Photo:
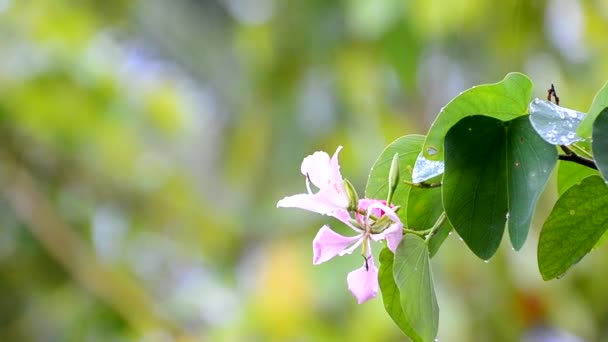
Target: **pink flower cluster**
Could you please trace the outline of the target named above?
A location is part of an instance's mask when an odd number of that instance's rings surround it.
[[[378,270],[374,263],[371,247],[371,240],[375,241],[386,240],[388,248],[394,252],[403,237],[403,226],[394,210],[387,205],[386,201],[373,199],[360,199],[357,204],[357,209],[349,208],[352,199],[348,196],[338,162],[338,154],[343,147],[339,146],[331,159],[327,153],[319,151],[304,158],[301,167],[301,172],[306,178],[307,193],[285,197],[277,203],[277,207],[295,207],[326,215],[332,216],[344,223],[356,232],[356,236],[343,236],[330,229],[327,225],[322,226],[313,241],[313,264],[318,265],[335,257],[350,254],[361,245],[364,261],[363,266],[349,273],[347,277],[348,288],[360,304],[376,296],[379,288],[378,281]],[[386,216],[384,227],[377,227],[377,223]],[[310,182],[319,189],[316,193],[311,190]]]

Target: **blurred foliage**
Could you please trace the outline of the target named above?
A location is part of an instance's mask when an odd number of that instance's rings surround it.
[[[564,106],[584,111],[608,74],[606,35],[608,31],[608,6],[601,0],[503,1],[461,0],[449,2],[417,0],[279,1],[275,0],[167,1],[154,0],[80,1],[71,0],[35,1],[0,0],[0,254],[0,341],[334,340],[396,340],[402,336],[384,312],[380,298],[358,307],[346,289],[345,275],[361,261],[350,257],[312,268],[310,242],[321,223],[313,214],[274,209],[277,199],[304,189],[298,170],[302,158],[315,150],[331,151],[343,144],[342,171],[361,191],[371,165],[387,143],[406,133],[423,133],[441,107],[459,92],[475,84],[499,81],[509,71],[524,71],[536,83],[535,96],[543,97],[550,82],[556,85]],[[535,339],[544,334],[574,334],[591,341],[608,339],[608,294],[605,290],[606,249],[601,247],[560,280],[542,283],[536,264],[537,219],[531,237],[520,253],[503,247],[488,266],[476,259],[455,236],[449,238],[432,262],[441,310],[439,336],[442,341]],[[547,216],[556,192],[554,181],[541,200],[539,218]]]

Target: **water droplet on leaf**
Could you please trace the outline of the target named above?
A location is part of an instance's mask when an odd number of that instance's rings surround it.
[[[444,161],[432,161],[425,158],[422,153],[417,157],[412,173],[412,182],[419,183],[432,178],[436,176],[441,175],[444,171]]]
[[[577,141],[583,140],[576,133],[577,128],[585,117],[586,114],[570,109],[558,106],[550,102],[536,98],[529,104],[530,121],[533,127],[542,138],[553,145],[569,145]]]

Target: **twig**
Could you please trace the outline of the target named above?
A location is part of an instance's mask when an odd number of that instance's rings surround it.
[[[561,144],[560,147],[564,152],[566,154],[560,154],[558,157],[559,160],[570,161],[596,170],[598,169],[594,161],[594,160],[583,157],[577,154],[567,146]]]
[[[439,187],[443,184],[441,182],[433,183],[424,183],[426,182],[415,183],[408,181],[404,180],[403,183],[410,186],[414,187],[423,188],[434,188]]]
[[[551,101],[552,96],[553,96],[555,104],[558,105],[560,100],[558,96],[557,95],[554,85],[555,84],[551,84],[551,89],[550,87],[547,91],[547,101]]]

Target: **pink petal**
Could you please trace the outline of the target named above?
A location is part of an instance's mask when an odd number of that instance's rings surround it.
[[[386,204],[386,200],[380,200],[374,199],[364,198],[359,200],[358,207],[359,211],[367,211],[370,206],[375,203],[379,203],[384,205]],[[379,208],[372,208],[371,211],[371,215],[375,215],[374,216],[379,218],[380,217],[384,214]],[[357,213],[357,220],[362,223],[364,222],[364,215]]]
[[[349,212],[343,208],[335,206],[335,204],[329,202],[323,197],[318,194],[297,194],[295,195],[285,197],[277,202],[277,207],[283,207],[298,208],[334,217],[343,222],[349,225],[350,216]]]
[[[395,223],[381,233],[377,234],[372,234],[371,238],[376,241],[383,239],[387,239],[387,244],[390,250],[394,252],[404,236],[402,230],[403,226],[397,214],[390,208],[382,203],[378,201],[369,205],[368,211],[380,210]]]
[[[361,231],[360,230],[353,227],[351,223],[350,222],[351,217],[349,212],[345,209],[338,209],[333,212],[331,216],[335,217],[337,219],[346,224],[357,232]]]
[[[378,241],[386,238],[388,248],[394,253],[397,247],[403,238],[403,226],[399,221],[391,226],[381,233],[377,234],[372,234],[371,237],[374,241]]]
[[[338,157],[338,153],[342,148],[340,145],[331,159],[327,153],[318,151],[306,157],[303,161],[301,167],[301,172],[320,190],[317,194],[320,200],[339,208],[348,208],[349,200],[345,190],[342,177],[339,170]]]
[[[342,181],[339,183],[330,183],[325,187],[320,189],[318,193],[316,194],[326,202],[331,204],[336,207],[346,209],[349,204],[349,199],[345,189]]]
[[[277,207],[287,207],[298,208],[315,212],[326,215],[332,215],[336,208],[333,206],[328,204],[324,201],[320,197],[313,194],[296,194],[296,195],[284,197],[284,198],[277,202]]]
[[[338,146],[336,150],[329,163],[329,174],[328,172],[330,182],[333,183],[338,183],[342,184],[343,178],[340,172],[340,168],[338,159],[338,155],[342,148],[342,146]]]
[[[336,256],[352,252],[353,243],[360,244],[361,235],[350,237],[346,237],[335,232],[326,225],[324,225],[319,231],[313,241],[313,264],[317,265],[331,259]]]
[[[301,168],[301,173],[309,178],[312,183],[318,188],[326,187],[329,182],[329,178],[330,158],[326,152],[318,151],[306,157],[305,157],[302,163]]]
[[[394,210],[387,206],[385,201],[373,200],[373,202],[367,207],[367,211],[372,213],[375,214],[380,213],[380,217],[385,215],[389,217],[393,222],[397,223],[401,223],[401,222],[398,216],[394,211]]]
[[[377,294],[379,290],[378,279],[378,270],[374,263],[372,256],[367,261],[367,268],[365,264],[360,268],[349,273],[347,277],[348,288],[356,298],[358,303],[361,304],[370,299],[374,298]]]

